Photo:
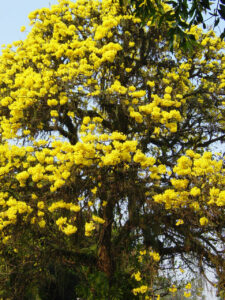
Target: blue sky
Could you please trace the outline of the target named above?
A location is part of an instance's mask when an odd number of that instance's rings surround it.
[[[27,31],[29,31],[29,23],[28,14],[36,9],[44,7],[49,7],[53,4],[57,4],[57,0],[1,0],[0,13],[0,45],[12,43],[14,41],[18,40],[25,39],[26,35],[26,32],[22,33],[20,31],[20,27],[24,25],[27,27]]]

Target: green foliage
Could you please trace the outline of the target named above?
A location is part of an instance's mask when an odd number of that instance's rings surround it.
[[[136,297],[131,293],[132,285],[132,281],[127,275],[127,273],[119,271],[114,274],[113,278],[109,281],[106,275],[102,272],[90,270],[91,269],[87,267],[83,267],[80,271],[82,275],[79,282],[76,286],[76,292],[77,296],[83,299],[88,300],[103,300],[107,299],[111,300],[136,299]]]
[[[172,22],[174,27],[170,29],[168,38],[170,42],[170,48],[173,52],[173,43],[175,38],[179,39],[180,46],[186,51],[192,51],[195,44],[196,46],[196,41],[194,36],[187,34],[187,29],[190,29],[192,25],[202,25],[203,28],[206,29],[206,22],[210,20],[214,28],[219,25],[221,20],[225,21],[225,0],[219,0],[215,1],[203,0],[199,1],[193,0],[189,1],[185,0],[169,0],[165,1],[159,0],[154,1],[150,0],[120,0],[120,4],[123,8],[130,4],[133,5],[135,14],[142,19],[143,25],[147,23],[151,18],[153,22],[157,22],[158,26],[160,27],[168,22]],[[171,5],[171,10],[165,12],[162,8],[163,3]],[[220,36],[222,40],[225,36],[225,29],[223,29]]]

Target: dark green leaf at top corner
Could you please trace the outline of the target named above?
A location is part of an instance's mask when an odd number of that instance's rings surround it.
[[[222,18],[223,19],[225,20],[225,5],[221,4],[220,5],[220,9],[218,11],[220,15]]]

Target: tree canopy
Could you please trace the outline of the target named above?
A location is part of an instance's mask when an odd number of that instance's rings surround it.
[[[189,34],[194,35],[201,47],[196,47],[192,53],[185,53],[175,40],[173,54],[169,50],[168,33],[173,25],[169,22],[160,28],[150,20],[145,27],[129,8],[125,12],[117,2],[109,0],[97,1],[80,0],[76,1],[62,0],[58,4],[32,12],[29,16],[32,28],[23,41],[17,41],[3,49],[0,59],[0,131],[1,135],[0,156],[0,269],[1,297],[12,299],[31,299],[35,290],[42,299],[72,299],[79,297],[86,299],[158,299],[182,289],[185,297],[191,297],[191,280],[196,276],[197,268],[203,275],[209,267],[217,274],[219,291],[223,291],[225,280],[224,239],[225,172],[224,155],[213,150],[218,143],[225,144],[225,66],[224,43],[212,30],[205,34],[196,26],[191,27]],[[165,12],[171,8],[162,3]]]

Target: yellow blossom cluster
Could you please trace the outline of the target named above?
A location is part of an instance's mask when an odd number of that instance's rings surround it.
[[[147,292],[148,288],[146,285],[143,285],[137,288],[134,288],[132,291],[134,295],[143,294],[145,294]]]
[[[93,221],[89,222],[86,222],[85,227],[85,236],[91,236],[93,230],[95,230],[95,226],[93,222]]]
[[[153,257],[152,258],[155,262],[159,262],[160,261],[160,257],[159,253],[158,253],[154,251],[150,251],[149,255],[151,256],[149,257]]]
[[[56,224],[58,225],[59,229],[67,235],[70,235],[76,232],[77,230],[76,226],[74,226],[70,224],[67,223],[67,217],[60,217],[60,218],[56,220]]]
[[[133,273],[132,276],[132,278],[133,276],[136,281],[141,281],[141,275],[139,270],[137,273]]]
[[[175,285],[171,285],[173,286],[169,288],[169,291],[172,293],[176,293],[177,291],[177,287]]]
[[[225,205],[224,196],[225,194],[223,189],[225,184],[224,175],[225,170],[223,166],[223,161],[212,157],[212,152],[205,152],[202,156],[199,154],[192,151],[187,151],[187,155],[179,158],[176,165],[173,169],[175,177],[170,179],[173,189],[168,189],[162,194],[155,195],[153,200],[159,203],[164,203],[166,209],[175,208],[189,204],[189,206],[196,210],[199,210],[199,204],[202,203],[209,205],[216,205],[220,207]],[[221,186],[221,189],[215,187],[214,185]],[[207,224],[202,219],[201,224]],[[193,182],[196,182],[197,186],[193,186]]]

